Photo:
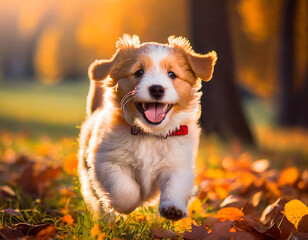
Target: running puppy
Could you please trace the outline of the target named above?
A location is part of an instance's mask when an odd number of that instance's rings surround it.
[[[82,194],[88,207],[95,213],[112,210],[122,213],[129,213],[144,202],[156,196],[160,189],[160,201],[159,212],[164,217],[175,221],[187,216],[187,203],[192,194],[194,182],[194,162],[198,149],[200,130],[197,123],[200,113],[201,79],[207,81],[211,79],[216,59],[216,52],[211,52],[205,55],[196,54],[191,47],[189,42],[185,38],[172,36],[168,38],[168,44],[160,44],[152,42],[140,44],[138,36],[123,35],[116,43],[117,51],[111,60],[98,60],[91,64],[89,71],[91,82],[87,103],[87,117],[82,127],[80,137],[80,151],[79,170]]]

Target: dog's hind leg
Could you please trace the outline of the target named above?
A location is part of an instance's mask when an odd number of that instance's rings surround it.
[[[90,85],[89,92],[87,98],[87,115],[89,116],[97,109],[102,107],[103,103],[103,82],[101,81],[90,81]]]
[[[90,182],[88,175],[87,169],[85,165],[84,159],[80,159],[78,169],[79,167],[79,178],[81,186],[81,192],[83,196],[86,205],[92,213],[94,217],[94,218],[98,218],[102,216],[104,212],[101,203],[98,198],[95,194]]]

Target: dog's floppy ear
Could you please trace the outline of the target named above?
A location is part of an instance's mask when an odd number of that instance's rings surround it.
[[[140,44],[139,38],[136,34],[132,36],[128,34],[123,34],[123,36],[117,40],[116,45],[117,51],[115,54],[110,60],[97,60],[92,63],[89,68],[88,73],[90,79],[96,81],[100,81],[106,79],[107,77],[111,72],[113,67],[117,61],[119,57],[118,56],[121,51],[126,51],[123,49],[135,48],[139,46]]]
[[[216,62],[217,58],[216,52],[213,51],[205,55],[202,55],[194,53],[187,53],[187,57],[192,69],[196,75],[196,76],[205,81],[209,81],[212,77],[214,69],[214,66]]]
[[[96,60],[91,64],[89,68],[88,73],[90,79],[96,81],[100,81],[106,79],[109,74],[111,71],[114,64],[115,58],[115,57],[109,60]]]
[[[182,49],[185,53],[187,57],[189,63],[192,69],[196,76],[205,81],[209,81],[212,77],[213,72],[215,63],[217,59],[217,55],[215,51],[213,51],[207,54],[203,55],[195,53],[191,46],[189,42],[186,38],[180,37],[170,36],[168,39],[169,45],[170,45],[174,48],[178,48]]]

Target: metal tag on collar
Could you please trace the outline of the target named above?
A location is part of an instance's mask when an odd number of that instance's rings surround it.
[[[138,135],[140,131],[135,125],[132,125],[131,128],[131,134],[134,135]]]

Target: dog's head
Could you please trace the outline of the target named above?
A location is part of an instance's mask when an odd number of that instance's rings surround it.
[[[117,102],[122,109],[125,119],[130,125],[135,124],[142,128],[148,132],[160,131],[164,128],[168,132],[173,127],[179,124],[176,120],[174,124],[170,123],[183,111],[187,110],[192,102],[196,103],[196,89],[200,88],[200,79],[207,81],[211,79],[216,59],[216,52],[211,52],[205,55],[196,54],[192,49],[189,43],[185,38],[172,36],[168,38],[168,44],[148,43],[140,44],[139,39],[136,35],[133,36],[125,35],[116,43],[117,51],[111,60],[97,60],[89,67],[89,76],[91,80],[98,81],[103,81],[105,85],[110,87],[115,86],[116,98]]]

